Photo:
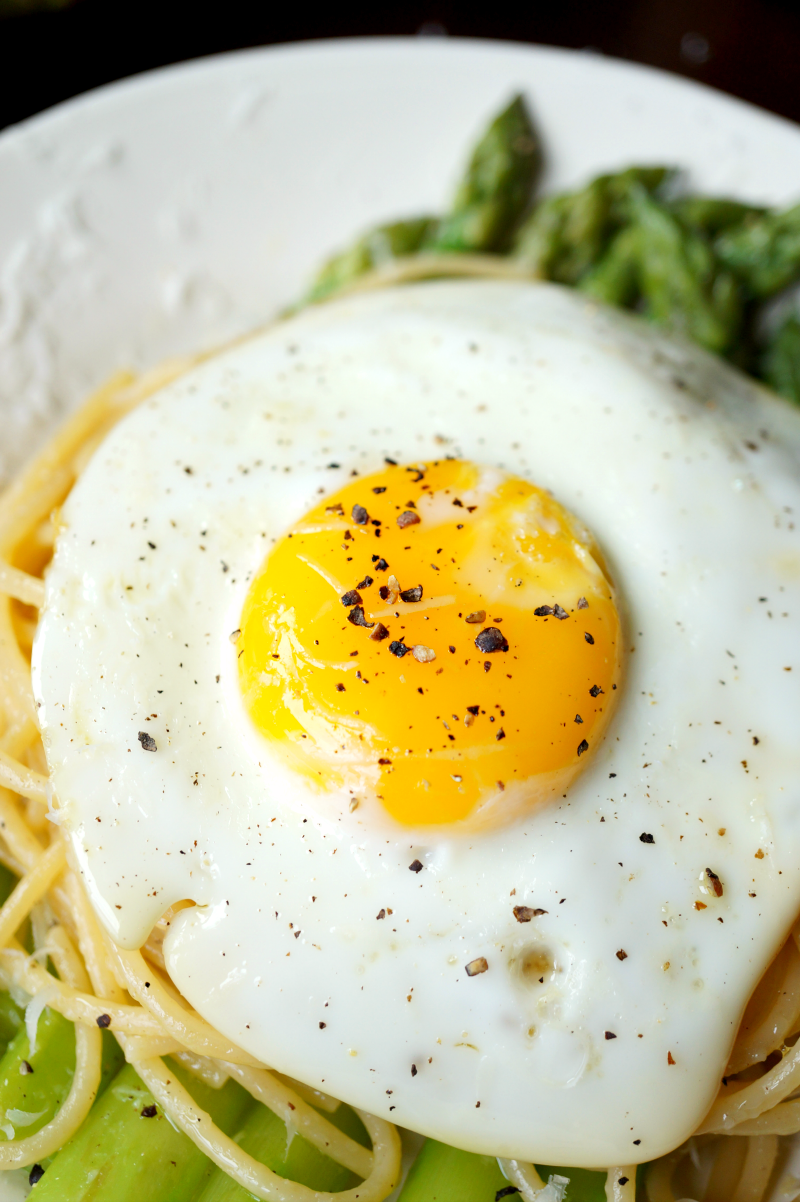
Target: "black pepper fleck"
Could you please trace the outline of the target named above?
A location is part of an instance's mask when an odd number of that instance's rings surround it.
[[[510,647],[503,633],[496,627],[487,627],[478,634],[475,640],[475,645],[483,654],[501,651],[506,652]]]
[[[364,610],[361,605],[356,605],[350,611],[347,616],[347,620],[354,625],[371,629],[376,623],[367,621],[365,617]]]

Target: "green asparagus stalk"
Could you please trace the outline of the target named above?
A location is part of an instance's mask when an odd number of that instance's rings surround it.
[[[742,322],[742,300],[736,281],[730,272],[719,266],[707,241],[699,234],[683,227],[667,208],[656,201],[641,187],[633,187],[629,200],[630,210],[640,234],[640,279],[647,315],[656,322],[683,333],[711,351],[722,355],[733,349]]]
[[[22,1026],[9,1045],[0,1063],[0,1140],[24,1138],[34,1134],[52,1119],[70,1090],[75,1064],[75,1042],[73,1025],[54,1010],[45,1009],[40,1016],[37,1027],[34,1052],[32,1052],[26,1029]]]
[[[34,1202],[156,1202],[192,1202],[211,1174],[214,1166],[187,1136],[173,1127],[131,1066],[124,1066],[98,1100],[81,1128],[55,1157],[35,1188]],[[237,1132],[252,1101],[247,1093],[231,1079],[218,1091],[191,1076],[171,1060],[170,1067],[202,1107],[227,1134]]]
[[[8,992],[0,991],[0,1055],[4,1054],[9,1044],[20,1029],[24,1020],[24,1012],[13,1000]]]
[[[17,883],[17,877],[4,865],[0,864],[0,904],[4,903]]]
[[[629,221],[628,201],[632,190],[637,188],[648,193],[655,191],[666,178],[669,169],[662,167],[630,168],[623,172],[597,177],[580,191],[558,195],[542,201],[533,211],[518,233],[513,250],[514,256],[539,277],[573,285],[577,283],[591,267],[600,260],[613,234]]]
[[[511,1202],[519,1198],[517,1193],[502,1174],[495,1158],[458,1150],[433,1140],[428,1139],[411,1168],[398,1202],[494,1202],[506,1198]],[[570,1179],[564,1195],[564,1202],[605,1202],[606,1196],[605,1188],[606,1174],[589,1170],[537,1165],[537,1169],[545,1184],[552,1174]]]
[[[640,255],[639,232],[635,226],[628,226],[617,233],[600,259],[582,276],[577,285],[578,289],[595,298],[608,304],[623,308],[632,308],[639,296]]]
[[[9,1044],[20,1029],[24,1020],[24,1012],[13,1000],[9,992],[0,989],[0,1055],[5,1053]],[[4,903],[17,883],[17,879],[11,871],[4,866],[0,864],[0,904]]]
[[[424,1144],[410,1170],[398,1202],[493,1202],[497,1193],[509,1185],[500,1170],[496,1158],[462,1151],[428,1138]]]
[[[800,320],[793,316],[787,319],[772,338],[763,353],[760,365],[760,374],[773,390],[796,404],[800,404]]]
[[[427,246],[435,250],[451,252],[478,252],[501,251],[508,246],[515,229],[529,205],[533,186],[541,163],[540,147],[523,99],[518,94],[505,109],[495,117],[475,147],[463,179],[457,190],[450,213],[444,217],[433,235],[428,238]]]
[[[542,1165],[538,1165],[537,1169],[543,1181],[547,1182],[552,1174],[569,1178],[569,1184],[565,1190],[564,1202],[606,1202],[606,1173],[578,1168],[568,1168]],[[513,1198],[508,1201],[513,1202]]]
[[[377,227],[367,232],[354,245],[327,261],[316,276],[305,298],[304,303],[318,302],[333,294],[374,268],[380,267],[396,258],[416,253],[437,225],[437,221],[429,217],[420,217]]]
[[[764,299],[777,293],[800,277],[800,204],[784,211],[769,213],[745,219],[742,224],[726,230],[716,239],[715,250],[718,257],[743,283],[754,298]]]
[[[288,1140],[285,1124],[265,1106],[257,1105],[248,1115],[237,1141],[246,1152],[281,1176],[320,1191],[340,1191],[356,1185],[360,1178],[336,1163],[298,1135]],[[208,1183],[198,1197],[197,1202],[248,1202],[252,1195],[221,1170],[215,1169]],[[342,1104],[335,1113],[324,1116],[351,1137],[369,1147],[369,1142],[364,1128],[357,1116],[349,1107]]]
[[[694,228],[707,236],[713,237],[725,230],[764,215],[766,211],[762,208],[723,198],[696,196],[688,196],[675,199],[670,204],[670,211],[686,226]]]

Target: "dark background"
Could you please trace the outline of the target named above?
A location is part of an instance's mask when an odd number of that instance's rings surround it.
[[[712,85],[800,122],[800,0],[561,0],[515,0],[514,8],[487,0],[460,3],[455,0],[395,0],[379,5],[327,4],[323,16],[311,16],[303,2],[286,5],[229,0],[216,4],[167,0],[0,0],[0,128],[88,89],[147,69],[221,51],[312,38],[397,34],[496,38],[580,48],[590,47],[607,54],[657,66]]]

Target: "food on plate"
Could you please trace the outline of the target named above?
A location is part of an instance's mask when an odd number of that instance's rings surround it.
[[[297,771],[347,790],[355,808],[364,794],[378,794],[384,809],[404,825],[433,826],[467,820],[493,824],[562,794],[599,744],[613,708],[620,674],[620,623],[613,591],[588,533],[549,495],[521,478],[454,459],[423,463],[409,473],[393,461],[325,496],[271,548],[249,591],[235,638],[242,696],[255,726]]]
[[[698,1188],[695,1176],[762,1199],[784,1134],[796,1129],[800,957],[791,932],[800,906],[797,845],[797,474],[799,414],[712,355],[596,303],[585,284],[622,238],[637,242],[635,288],[652,288],[650,313],[673,324],[678,303],[695,337],[727,347],[741,284],[696,248],[742,222],[734,204],[659,200],[663,172],[638,169],[596,181],[584,198],[552,207],[560,270],[580,291],[514,277],[373,289],[304,312],[200,364],[110,383],[0,500],[1,847],[9,897],[0,913],[0,966],[12,1000],[0,1015],[11,1037],[0,1075],[0,1164],[29,1166],[36,1197],[52,1200],[154,1198],[384,1199],[401,1180],[399,1126],[427,1137],[401,1191],[403,1202],[521,1196],[551,1202],[617,1198],[677,1199]],[[535,168],[536,143],[517,101],[474,158],[448,238],[471,246],[543,245],[518,196]],[[522,276],[529,268],[450,255],[468,271]],[[438,249],[421,274],[445,272]]]
[[[800,280],[800,204],[780,213],[728,199],[686,195],[677,171],[661,166],[642,166],[599,176],[577,191],[543,198],[533,193],[541,161],[538,137],[519,95],[490,125],[477,147],[448,214],[376,227],[322,267],[305,300],[316,302],[376,271],[374,284],[441,275],[492,274],[528,275],[574,286],[606,303],[640,312],[649,319],[727,357],[789,399],[800,403],[800,337],[792,303],[787,312],[765,306]],[[515,178],[514,203],[491,202],[490,188],[507,201],[506,179]],[[464,198],[478,195],[477,213],[491,212],[492,220],[476,218]],[[452,237],[464,226],[466,210],[471,237]]]

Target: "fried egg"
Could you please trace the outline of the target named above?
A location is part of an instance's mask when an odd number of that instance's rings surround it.
[[[167,969],[185,997],[219,1030],[274,1068],[426,1135],[489,1154],[586,1167],[651,1161],[694,1131],[715,1096],[746,1001],[800,909],[799,594],[800,414],[703,352],[549,284],[439,282],[350,298],[301,314],[212,359],[145,402],[107,437],[65,503],[34,655],[34,682],[61,821],[97,912],[120,946],[137,947],[168,907],[185,900],[163,945]]]

